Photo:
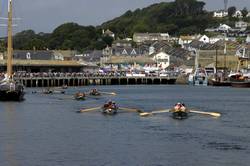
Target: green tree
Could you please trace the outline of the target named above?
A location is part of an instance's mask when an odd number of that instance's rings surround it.
[[[248,13],[248,10],[245,6],[242,11],[241,10],[243,17],[246,17]]]
[[[228,16],[231,17],[235,14],[236,10],[236,7],[234,6],[232,6],[228,8]]]

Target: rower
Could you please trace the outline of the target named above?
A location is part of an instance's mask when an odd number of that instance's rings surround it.
[[[173,108],[172,112],[187,112],[187,108],[186,108],[184,103],[177,102],[179,103],[175,104],[174,109]]]

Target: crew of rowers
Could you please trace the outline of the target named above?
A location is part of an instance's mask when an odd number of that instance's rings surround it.
[[[95,88],[93,89],[89,92],[89,95],[98,96],[102,94]]]
[[[179,103],[176,103],[174,107],[171,111],[172,112],[186,112],[187,114],[188,110],[185,105],[186,104],[182,103],[178,102]]]
[[[109,100],[108,102],[104,104],[103,108],[106,109],[118,109],[118,107],[114,101]]]

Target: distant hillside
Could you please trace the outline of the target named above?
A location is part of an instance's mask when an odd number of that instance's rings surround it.
[[[204,10],[205,3],[200,1],[194,0],[177,0],[173,2],[164,2],[157,4],[152,5],[148,7],[142,9],[138,9],[134,11],[128,11],[123,15],[112,20],[104,23],[101,26],[101,28],[109,29],[117,34],[121,37],[124,37],[124,35],[131,36],[135,32],[167,32],[173,35],[186,34],[192,34],[202,32],[208,27],[216,24],[217,20],[212,18],[212,14]]]
[[[101,25],[96,27],[90,26],[82,26],[75,23],[66,23],[59,26],[50,34],[42,33],[37,34],[32,30],[26,30],[16,34],[14,37],[14,49],[27,50],[33,49],[42,50],[46,49],[55,50],[77,50],[81,52],[85,50],[92,50],[96,49],[99,50],[104,48],[108,45],[112,45],[113,39],[112,37],[102,35],[102,29],[109,29],[115,33],[117,37],[121,38],[130,37],[136,32],[166,32],[176,36],[183,34],[188,35],[186,34],[204,33],[204,30],[209,27],[217,26],[221,23],[225,23],[229,25],[233,25],[235,20],[231,20],[227,18],[219,19],[213,18],[211,13],[204,10],[205,3],[197,0],[176,0],[173,2],[164,2],[147,7],[142,9],[138,9],[134,11],[128,11],[121,16],[104,23]],[[0,40],[0,51],[4,51],[6,48],[6,39],[4,40]]]

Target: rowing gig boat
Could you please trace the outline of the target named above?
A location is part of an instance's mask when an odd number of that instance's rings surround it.
[[[188,118],[188,113],[183,111],[176,111],[172,113],[172,117],[175,119],[179,119],[180,120]]]
[[[102,113],[108,115],[113,115],[117,113],[118,107],[103,107],[102,109]]]

